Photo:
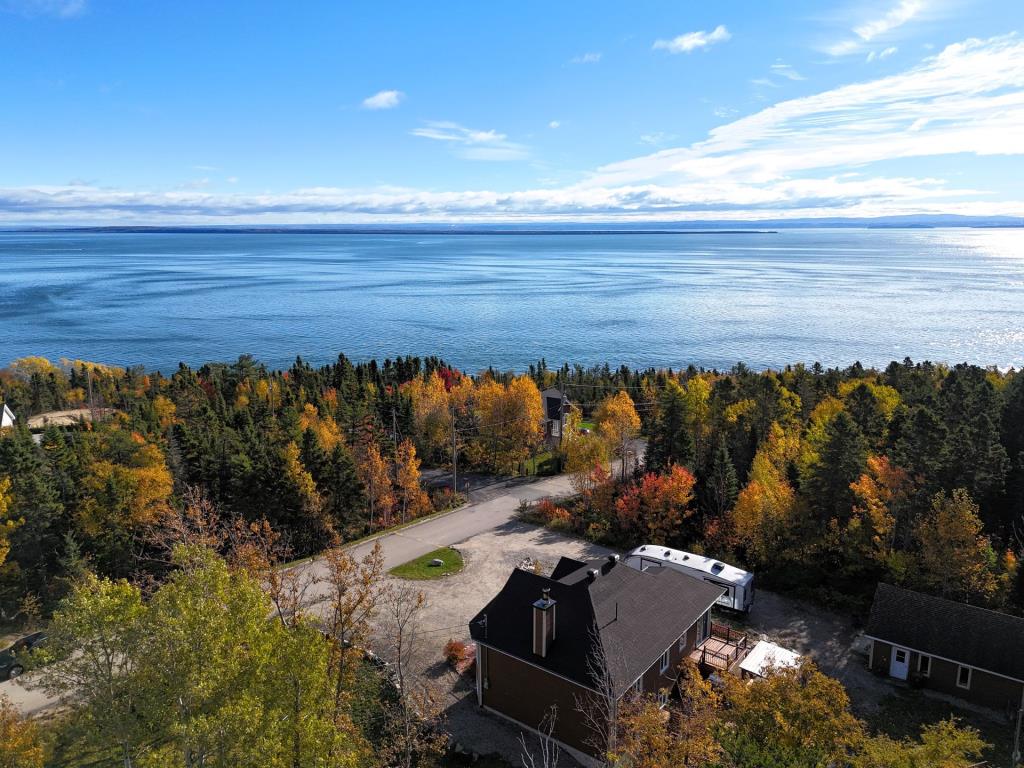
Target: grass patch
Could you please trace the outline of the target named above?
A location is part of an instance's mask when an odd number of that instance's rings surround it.
[[[523,462],[524,475],[529,475],[548,476],[557,474],[559,468],[558,463],[558,457],[555,451],[550,450],[539,453]]]
[[[596,432],[596,426],[594,422],[588,420],[584,420],[579,422],[579,428],[584,429],[588,429],[592,432]]]
[[[399,578],[414,580],[425,580],[434,579],[457,573],[462,570],[464,563],[461,554],[453,548],[445,547],[434,551],[391,569],[390,573]],[[429,565],[433,559],[441,560],[444,565],[436,566]]]

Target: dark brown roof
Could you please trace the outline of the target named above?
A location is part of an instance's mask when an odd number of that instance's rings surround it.
[[[947,600],[882,583],[878,585],[865,634],[884,641],[1020,680],[1024,680],[1024,619],[971,605]]]
[[[562,557],[550,578],[518,569],[513,572],[503,588],[470,623],[472,637],[514,657],[521,658],[588,687],[595,688],[593,663],[595,641],[602,646],[617,694],[625,692],[721,595],[722,589],[668,568],[654,567],[642,572],[606,559],[583,562]],[[556,638],[544,659],[532,654],[532,605],[547,587],[556,603]],[[587,574],[592,569],[599,573],[594,579]]]

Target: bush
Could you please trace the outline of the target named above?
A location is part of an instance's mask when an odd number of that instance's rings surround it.
[[[473,667],[475,660],[475,645],[466,642],[449,639],[445,644],[443,652],[446,661],[458,674],[463,674]]]

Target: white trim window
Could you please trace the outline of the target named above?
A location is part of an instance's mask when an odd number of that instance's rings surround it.
[[[668,648],[662,655],[660,659],[659,667],[660,673],[665,673],[669,669],[670,663],[670,651]]]
[[[969,690],[971,686],[973,670],[970,666],[958,665],[956,684],[958,688]]]
[[[637,696],[641,696],[643,693],[643,678],[642,676],[636,680],[632,687],[632,692]]]
[[[917,670],[919,675],[923,677],[929,677],[931,669],[931,657],[920,653],[917,660]]]
[[[659,707],[663,708],[668,705],[669,698],[669,694],[668,689],[662,689],[658,692],[657,699]]]

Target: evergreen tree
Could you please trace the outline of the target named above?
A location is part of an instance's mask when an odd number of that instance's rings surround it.
[[[864,438],[856,423],[845,411],[840,411],[829,423],[826,429],[826,440],[817,459],[811,464],[805,485],[810,503],[817,512],[822,524],[832,518],[847,519],[851,513],[854,497],[850,485],[858,479],[864,468],[867,456]]]
[[[674,465],[691,466],[695,455],[695,444],[691,428],[685,393],[681,386],[674,380],[669,380],[658,399],[658,413],[649,439],[645,461],[648,469],[655,472],[662,471]]]
[[[705,507],[711,516],[719,518],[732,508],[736,500],[739,488],[737,475],[730,456],[724,435],[720,435],[713,455],[710,469],[705,484],[705,496],[707,500]]]

